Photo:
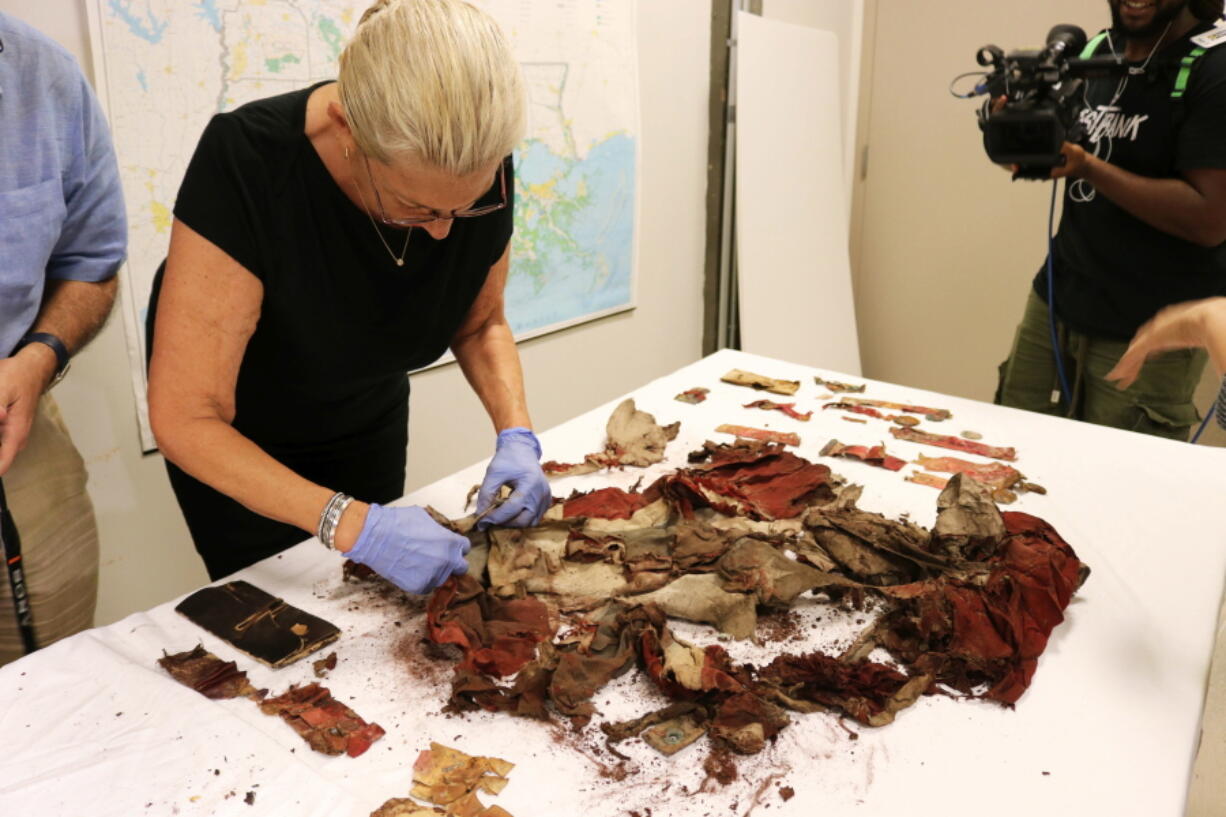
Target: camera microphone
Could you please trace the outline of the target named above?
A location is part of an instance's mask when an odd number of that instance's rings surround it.
[[[1057,61],[1068,58],[1078,56],[1085,47],[1088,41],[1087,35],[1083,29],[1075,25],[1061,24],[1053,27],[1048,34],[1045,56]]]

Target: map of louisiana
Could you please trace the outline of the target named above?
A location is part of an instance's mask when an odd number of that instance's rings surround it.
[[[608,0],[471,0],[499,20],[521,62],[528,99],[528,134],[516,152],[516,207],[511,270],[506,292],[508,317],[519,340],[634,307],[634,288],[638,109],[633,4]],[[340,0],[89,0],[90,28],[98,89],[112,126],[130,223],[129,257],[122,279],[124,318],[144,444],[153,447],[145,406],[144,319],[154,275],[167,250],[175,195],[200,133],[213,114],[336,76],[338,56],[368,2]]]

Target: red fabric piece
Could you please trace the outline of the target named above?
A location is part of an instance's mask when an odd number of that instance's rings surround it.
[[[780,432],[737,425],[724,424],[717,427],[716,432],[730,434],[739,437],[754,440],[794,446],[799,446],[801,442],[799,437],[796,433],[788,432]]]
[[[449,579],[432,594],[427,606],[427,633],[435,644],[456,644],[464,654],[459,669],[473,669],[483,673],[502,677],[516,673],[535,657],[537,645],[552,636],[553,630],[546,605],[535,597],[503,600],[490,596],[474,578],[466,575]]]
[[[759,520],[773,520],[797,517],[816,500],[832,498],[833,494],[828,484],[830,469],[824,465],[814,464],[777,446],[745,444],[712,448],[712,463],[682,470],[660,478],[645,494],[650,501],[662,493],[669,498],[686,518],[692,518],[695,507],[710,506],[730,515],[746,515]]]
[[[858,721],[866,724],[872,715],[882,712],[889,701],[909,679],[906,675],[886,665],[866,660],[846,662],[819,652],[804,655],[781,655],[761,670],[760,678],[777,683],[792,697],[839,708]]]
[[[758,400],[744,405],[743,408],[759,408],[765,410],[776,410],[794,419],[806,422],[811,419],[813,412],[811,411],[802,414],[795,409],[795,403],[777,403],[767,400]]]
[[[888,419],[875,409],[866,406],[862,406],[843,402],[833,402],[823,405],[823,410],[834,408],[835,409],[868,416],[879,419]]]
[[[859,445],[844,445],[836,440],[832,440],[822,449],[821,456],[833,456],[858,459],[868,464],[896,472],[902,469],[907,464],[904,460],[886,453],[884,445],[877,445],[870,447]]]
[[[368,723],[347,706],[333,698],[329,690],[315,683],[302,687],[292,687],[283,695],[265,700],[260,706],[265,714],[279,714],[314,750],[331,755],[345,753],[352,757],[357,757],[366,751],[373,742],[386,734],[377,723]]]
[[[743,692],[745,687],[732,676],[731,661],[726,651],[716,644],[704,648],[704,663],[700,670],[699,689],[692,689],[681,684],[670,672],[665,662],[665,658],[658,630],[649,627],[642,631],[639,638],[639,652],[647,673],[667,697],[676,700],[694,699],[704,693],[716,690],[727,692]]]
[[[566,519],[578,517],[610,519],[628,519],[637,511],[649,503],[642,494],[627,492],[617,487],[608,487],[583,494],[576,494],[564,501],[563,514]]]
[[[983,464],[975,463],[954,457],[927,457],[921,454],[919,458],[919,464],[929,471],[950,473],[952,474],[963,473],[985,484],[1003,487],[1009,487],[1021,479],[1021,473],[1011,466],[996,462]]]
[[[891,427],[890,432],[895,438],[918,443],[925,444],[971,453],[990,458],[1013,461],[1017,458],[1016,449],[1009,447],[996,447],[954,436],[933,434],[914,428]]]

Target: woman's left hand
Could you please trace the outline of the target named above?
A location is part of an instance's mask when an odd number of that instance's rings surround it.
[[[550,505],[552,496],[548,481],[539,463],[541,448],[536,436],[529,429],[517,427],[504,430],[498,436],[496,452],[488,467],[478,495],[477,508],[478,516],[489,509],[503,485],[511,486],[513,492],[504,502],[481,519],[477,527],[484,529],[491,526],[528,527],[537,524]]]

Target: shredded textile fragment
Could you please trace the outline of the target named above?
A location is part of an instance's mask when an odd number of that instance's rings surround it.
[[[321,678],[327,677],[328,672],[336,668],[338,660],[336,651],[323,658],[312,662],[314,677]]]
[[[799,435],[793,432],[782,432],[730,424],[722,424],[716,428],[716,432],[734,435],[746,439],[777,443],[794,446],[799,446],[801,442]]]
[[[1017,460],[1016,448],[1011,447],[998,447],[949,435],[938,435],[913,428],[890,427],[890,432],[895,438],[903,440],[971,453],[990,458],[1011,461]]]
[[[171,655],[163,652],[163,657],[157,661],[176,681],[195,690],[210,699],[225,699],[244,697],[259,701],[268,690],[256,690],[249,682],[245,671],[238,670],[235,661],[226,662],[204,649],[201,644],[191,650]]]
[[[710,389],[703,387],[695,387],[682,392],[674,397],[675,400],[686,403],[693,404],[698,404],[703,402],[707,399]]]
[[[949,420],[953,415],[949,410],[918,405],[860,398],[844,397],[841,402],[847,404],[864,407],[882,408],[922,415],[927,419],[934,422]]]
[[[769,378],[765,376],[737,369],[732,369],[720,379],[724,382],[787,396],[794,395],[799,389],[801,382]]]
[[[984,484],[956,473],[937,499],[938,518],[932,530],[860,509],[855,485],[833,494],[829,470],[774,445],[742,440],[725,446],[708,442],[690,457],[691,466],[663,476],[641,494],[642,505],[627,518],[618,502],[603,498],[585,509],[580,495],[554,505],[536,529],[489,529],[489,579],[452,578],[431,598],[431,640],[454,638],[442,624],[458,622],[468,644],[494,642],[468,633],[492,633],[508,619],[505,604],[539,602],[547,612],[529,617],[542,625],[526,634],[533,650],[514,645],[505,652],[514,659],[478,661],[471,647],[457,665],[447,708],[457,711],[481,709],[540,719],[564,718],[581,727],[599,715],[594,698],[609,681],[637,668],[671,704],[634,720],[602,726],[611,744],[640,734],[661,752],[679,751],[706,738],[718,752],[758,753],[792,723],[795,714],[831,709],[868,726],[886,725],[921,696],[950,690],[1012,706],[1029,686],[1049,636],[1089,571],[1049,524],[1029,515],[999,512]],[[703,622],[737,639],[753,635],[759,608],[785,610],[803,598],[831,604],[859,604],[871,596],[881,605],[879,615],[841,655],[784,653],[762,666],[736,664],[722,646],[690,644],[672,632],[670,617]],[[889,654],[889,664],[868,659],[878,647]],[[566,508],[584,507],[585,515],[571,516]]]
[[[867,420],[860,418],[844,416],[841,419],[848,422],[859,424],[867,424]]]
[[[616,407],[606,426],[607,442],[602,451],[587,455],[582,463],[566,464],[550,461],[543,463],[542,468],[549,477],[587,474],[608,468],[632,466],[646,467],[663,460],[666,444],[677,436],[680,426],[679,421],[663,427],[659,425],[653,415],[636,409],[633,398],[624,401]]]
[[[430,597],[427,609],[427,628],[430,639],[436,644],[453,644],[459,647],[464,656],[459,668],[501,677],[515,674],[535,657],[537,644],[553,636],[554,629],[546,605],[534,597],[506,600],[491,597],[474,577],[465,575]]]
[[[906,461],[886,453],[884,444],[869,447],[861,445],[844,445],[836,439],[831,439],[820,452],[820,456],[839,457],[857,459],[871,465],[893,471],[899,471],[906,465]]]
[[[911,473],[904,477],[904,480],[910,482],[942,490],[947,486],[949,481],[947,478],[939,477],[933,474],[921,471],[917,471]]]
[[[347,754],[351,757],[358,757],[386,732],[377,723],[368,723],[347,706],[333,698],[329,690],[314,682],[302,687],[292,686],[282,695],[264,700],[259,706],[265,714],[278,715],[287,723],[316,751],[330,755]]]
[[[564,502],[564,517],[577,517],[590,516],[607,519],[627,519],[647,504],[646,498],[641,494],[610,487],[586,493],[576,493]]]
[[[819,377],[813,377],[816,385],[823,386],[831,392],[840,393],[864,393],[868,384],[862,384],[856,385],[834,381],[824,380]]]
[[[920,454],[917,463],[930,472],[962,473],[989,487],[992,491],[993,498],[1000,504],[1009,504],[1017,500],[1016,492],[1032,492],[1045,494],[1046,490],[1042,486],[1025,481],[1025,476],[1011,466],[996,462],[984,464],[971,462],[953,457],[930,457]],[[907,476],[908,481],[940,488],[944,488],[948,481],[918,473]]]
[[[778,403],[768,400],[758,400],[744,405],[743,408],[758,408],[764,410],[773,410],[778,411],[790,417],[799,421],[806,422],[811,419],[813,412],[811,411],[802,414],[795,409],[795,403]]]
[[[896,415],[892,414],[886,415],[868,405],[860,405],[844,401],[827,403],[822,406],[823,410],[834,409],[888,421],[905,426],[917,426],[920,420],[909,415]],[[845,420],[862,423],[867,422],[857,418],[844,417]]]
[[[422,751],[414,765],[413,784],[410,798],[392,798],[372,813],[370,817],[425,817],[429,815],[449,815],[453,817],[512,817],[509,813],[497,806],[484,807],[477,793],[496,795],[502,791],[509,782],[507,776],[514,767],[510,762],[494,757],[471,756],[432,741],[430,749]],[[412,798],[416,798],[441,807],[424,806]]]

